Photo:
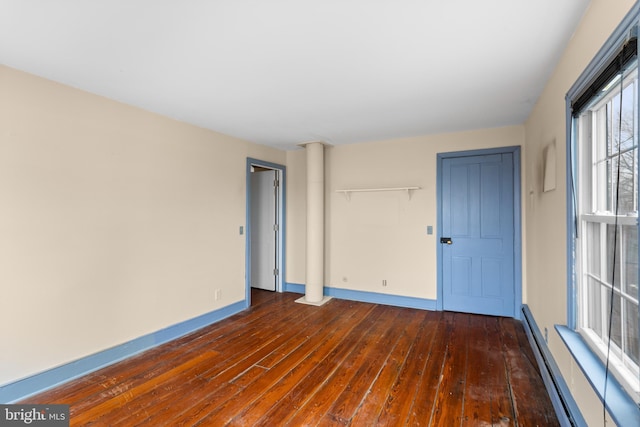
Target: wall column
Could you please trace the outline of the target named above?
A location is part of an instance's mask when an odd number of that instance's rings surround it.
[[[306,236],[306,273],[305,296],[297,301],[314,305],[322,305],[331,298],[324,296],[324,145],[320,141],[303,144],[306,150],[307,174],[307,194],[306,205],[307,213]]]

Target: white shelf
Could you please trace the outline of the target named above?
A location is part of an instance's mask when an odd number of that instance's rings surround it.
[[[409,201],[411,198],[411,191],[418,190],[421,188],[413,185],[409,187],[397,187],[375,188],[371,188],[349,189],[344,189],[336,190],[337,193],[343,193],[349,201],[352,193],[361,192],[373,192],[396,191],[406,191]]]

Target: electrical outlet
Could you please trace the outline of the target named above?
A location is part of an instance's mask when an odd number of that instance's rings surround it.
[[[217,301],[221,299],[221,291],[220,289],[216,289],[214,292],[214,299]]]
[[[382,286],[385,287],[387,286],[387,281],[388,280],[384,279],[382,281]]]
[[[548,330],[546,326],[544,329],[544,339],[547,344],[548,344]]]

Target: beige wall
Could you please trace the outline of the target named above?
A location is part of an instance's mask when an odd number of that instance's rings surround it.
[[[436,300],[437,278],[436,252],[437,224],[436,166],[438,153],[445,152],[522,145],[524,141],[524,130],[522,126],[509,127],[330,147],[325,150],[326,210],[326,264],[325,283],[330,287],[431,299]],[[288,219],[288,236],[287,281],[303,284],[305,280],[304,259],[295,251],[304,247],[305,223],[298,218],[304,217],[304,206],[298,202],[304,199],[305,161],[304,150],[289,153],[287,162],[289,178],[289,192]],[[335,193],[338,189],[399,187],[417,186],[422,188],[412,192],[410,200],[406,192],[352,193],[349,201],[343,194]],[[427,235],[427,225],[433,225],[433,235]],[[382,286],[382,279],[387,280],[387,287]]]
[[[245,164],[247,156],[285,164],[285,153],[191,126],[27,74],[0,66],[0,303],[0,385],[50,368],[244,299],[245,295],[245,236],[239,235],[239,226],[245,225]],[[214,300],[214,289],[221,289],[221,300]]]
[[[525,185],[527,252],[526,260],[528,289],[526,299],[540,328],[549,330],[549,346],[589,425],[601,423],[601,405],[573,360],[553,328],[554,324],[567,324],[566,185],[565,95],[594,56],[633,5],[633,0],[593,0],[558,65],[525,125],[526,133],[526,181]],[[557,190],[542,194],[542,150],[555,139],[557,150]]]

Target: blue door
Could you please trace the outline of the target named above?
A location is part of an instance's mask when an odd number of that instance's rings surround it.
[[[514,156],[512,152],[448,158],[441,158],[441,243],[442,305],[444,310],[513,317],[515,313],[514,231]]]

